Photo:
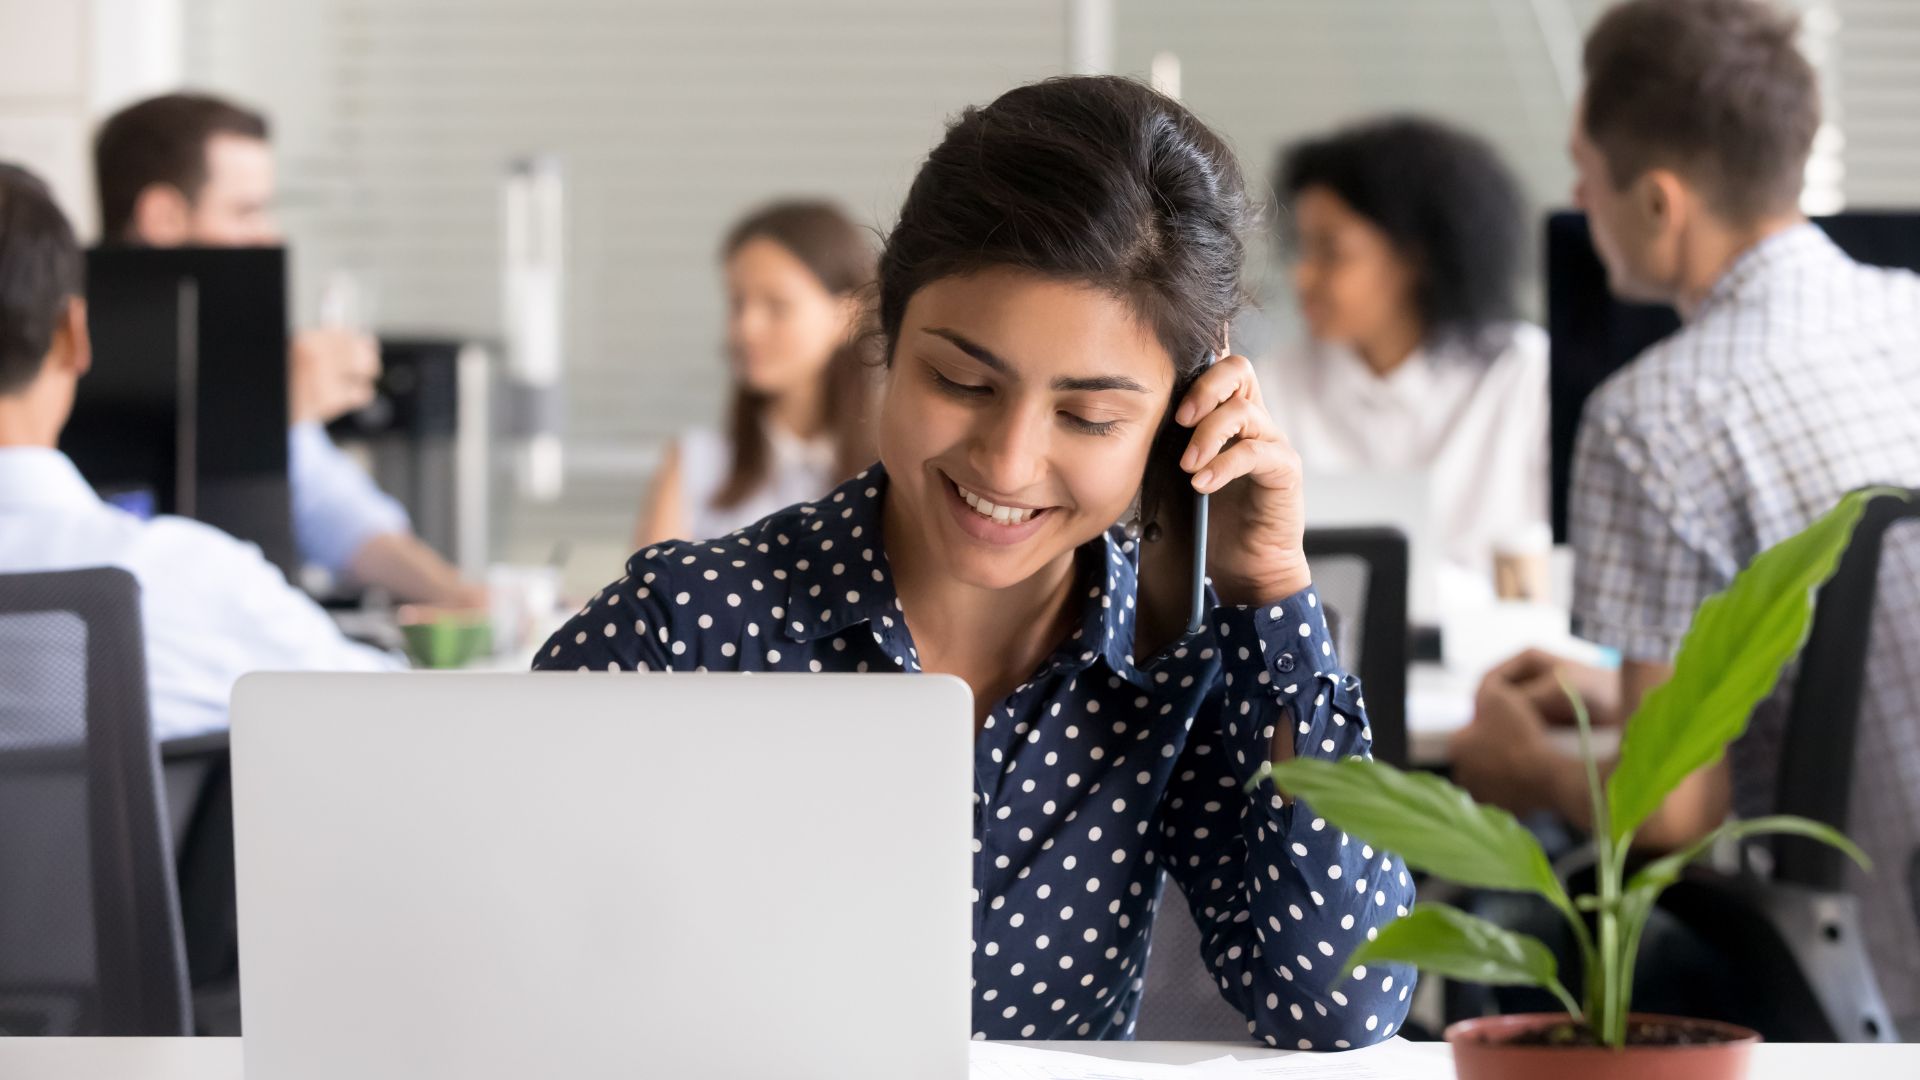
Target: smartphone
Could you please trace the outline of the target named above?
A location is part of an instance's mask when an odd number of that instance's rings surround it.
[[[1205,625],[1208,613],[1206,598],[1206,572],[1209,524],[1209,494],[1195,491],[1193,512],[1194,536],[1190,617],[1187,629],[1188,634],[1198,633]],[[1202,370],[1212,365],[1217,357],[1209,349],[1202,363]]]

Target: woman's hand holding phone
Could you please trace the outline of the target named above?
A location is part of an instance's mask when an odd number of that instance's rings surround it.
[[[1241,355],[1226,355],[1198,376],[1174,414],[1176,423],[1194,430],[1180,461],[1196,492],[1211,496],[1207,567],[1217,593],[1223,603],[1253,605],[1278,601],[1307,587],[1312,580],[1303,550],[1304,505],[1301,460],[1267,411],[1252,363]]]

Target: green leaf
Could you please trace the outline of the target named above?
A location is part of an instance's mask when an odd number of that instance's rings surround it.
[[[1383,927],[1375,939],[1364,943],[1345,962],[1347,974],[1360,964],[1407,963],[1429,973],[1482,984],[1539,986],[1554,991],[1576,1017],[1581,1012],[1558,980],[1556,962],[1550,950],[1534,937],[1518,934],[1444,904],[1422,903],[1407,915]]]
[[[1689,846],[1646,864],[1628,881],[1621,897],[1620,912],[1623,945],[1621,958],[1629,979],[1643,931],[1659,895],[1678,880],[1685,868],[1708,853],[1723,840],[1737,840],[1756,835],[1784,833],[1808,837],[1835,846],[1866,870],[1871,868],[1870,860],[1852,841],[1828,826],[1799,816],[1777,815],[1727,823]]]
[[[1692,845],[1646,864],[1627,882],[1626,895],[1647,892],[1655,896],[1678,880],[1685,867],[1705,855],[1720,842],[1768,834],[1787,834],[1803,836],[1826,843],[1840,850],[1864,869],[1871,869],[1871,863],[1866,854],[1844,835],[1821,823],[1793,815],[1776,815],[1731,822],[1723,825]]]
[[[1726,746],[1744,731],[1753,708],[1774,689],[1784,668],[1804,645],[1812,623],[1815,591],[1832,575],[1869,500],[1880,495],[1902,495],[1897,489],[1881,488],[1852,493],[1802,532],[1760,553],[1724,590],[1708,598],[1698,610],[1674,660],[1674,676],[1647,696],[1625,728],[1617,765],[1608,783],[1611,837],[1618,843],[1638,828],[1685,776],[1720,759]]]
[[[1398,855],[1408,866],[1472,887],[1538,892],[1565,910],[1567,899],[1539,842],[1506,811],[1476,804],[1467,792],[1429,773],[1405,773],[1383,763],[1352,757],[1336,762],[1302,758],[1274,764],[1270,770],[1279,788],[1307,802],[1309,809],[1349,835]]]

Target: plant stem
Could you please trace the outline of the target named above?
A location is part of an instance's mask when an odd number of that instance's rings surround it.
[[[1546,988],[1556,996],[1576,1022],[1584,1022],[1586,1018],[1578,1003],[1562,983],[1557,978],[1549,981]]]
[[[1558,895],[1549,898],[1556,908],[1561,911],[1568,921],[1581,954],[1584,974],[1587,986],[1585,997],[1590,1006],[1598,1003],[1600,998],[1594,991],[1593,982],[1599,967],[1594,941],[1584,918],[1563,890],[1558,890]],[[1587,1014],[1577,1008],[1569,1008],[1576,1019],[1584,1019]]]
[[[1592,746],[1591,721],[1580,695],[1560,675],[1559,680],[1572,705],[1578,729],[1582,759],[1585,767],[1592,806],[1592,832],[1597,855],[1596,876],[1600,893],[1599,914],[1598,973],[1590,969],[1588,983],[1589,1009],[1599,1039],[1616,1049],[1624,1044],[1626,1003],[1626,993],[1620,986],[1622,961],[1618,917],[1622,852],[1614,849],[1605,796]]]

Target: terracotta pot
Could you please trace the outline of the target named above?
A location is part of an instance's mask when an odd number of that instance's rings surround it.
[[[1603,1047],[1514,1046],[1510,1040],[1567,1021],[1565,1013],[1490,1016],[1451,1024],[1443,1035],[1452,1048],[1458,1080],[1710,1080],[1739,1080],[1746,1075],[1751,1047],[1761,1040],[1757,1032],[1731,1024],[1646,1014],[1629,1014],[1629,1024],[1646,1021],[1679,1024],[1720,1033],[1726,1041],[1708,1044],[1667,1046],[1629,1046],[1618,1051]]]

